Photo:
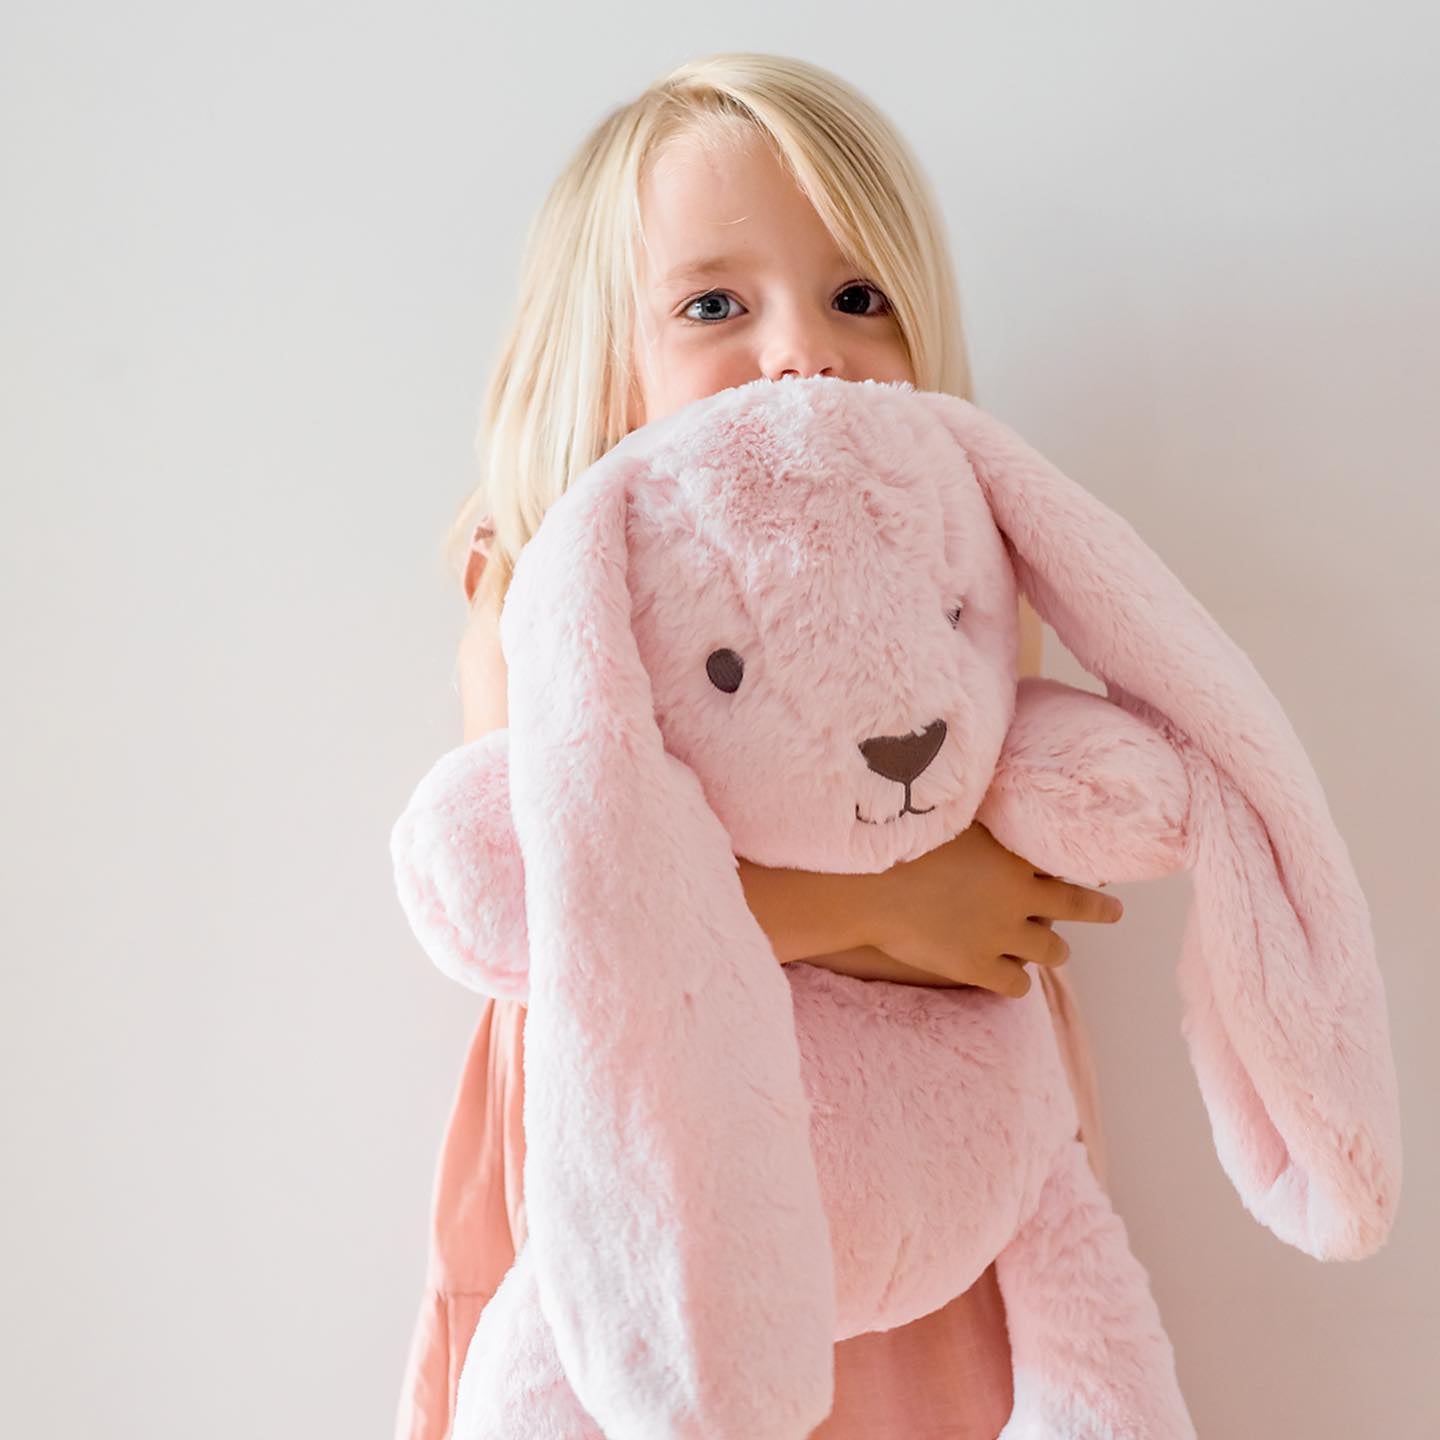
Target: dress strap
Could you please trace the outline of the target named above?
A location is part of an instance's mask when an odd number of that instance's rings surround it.
[[[1103,1188],[1108,1188],[1108,1158],[1101,1120],[1098,1079],[1087,1031],[1070,984],[1059,966],[1036,966],[1055,1030],[1067,1074],[1075,1097],[1079,1120],[1078,1138],[1085,1144],[1092,1170]]]
[[[486,512],[478,520],[472,532],[469,549],[479,553],[488,559],[495,532],[492,513]]]

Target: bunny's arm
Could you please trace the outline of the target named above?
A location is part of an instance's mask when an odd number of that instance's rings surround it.
[[[1087,885],[1146,880],[1186,870],[1193,860],[1189,833],[1190,779],[1180,750],[1165,733],[1108,699],[1047,678],[1027,677],[1019,682],[1015,713],[990,787],[976,816],[1001,844],[1051,874]]]
[[[416,939],[438,969],[459,983],[482,994],[524,1002],[528,994],[528,944],[523,861],[512,821],[509,792],[508,729],[490,732],[443,755],[422,780],[392,830],[390,843],[397,894]]]

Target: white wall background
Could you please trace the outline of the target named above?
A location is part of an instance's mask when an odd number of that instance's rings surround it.
[[[4,681],[3,1318],[0,1429],[33,1438],[387,1436],[422,1276],[432,1166],[477,1002],[426,967],[389,888],[387,828],[423,771],[460,733],[449,668],[463,611],[436,557],[441,529],[472,480],[471,440],[481,387],[510,307],[524,227],[563,158],[601,113],[683,58],[725,47],[797,53],[843,72],[893,114],[933,175],[952,226],[982,401],[1131,519],[1256,660],[1307,743],[1373,905],[1405,1094],[1406,1197],[1392,1244],[1361,1265],[1317,1265],[1250,1221],[1219,1170],[1181,1040],[1172,974],[1188,881],[1121,889],[1129,913],[1117,928],[1071,927],[1073,977],[1096,1045],[1118,1205],[1154,1284],[1203,1437],[1416,1440],[1440,1433],[1435,1020],[1440,704],[1436,394],[1440,379],[1437,22],[1426,4],[790,4],[565,6],[11,2],[3,14],[3,669]],[[1078,678],[1051,640],[1051,673]]]

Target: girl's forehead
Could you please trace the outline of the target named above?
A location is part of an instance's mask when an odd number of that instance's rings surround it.
[[[836,247],[810,202],[759,135],[716,148],[690,135],[672,140],[643,175],[640,194],[641,250],[653,284],[684,284],[758,259],[778,256],[823,260],[838,257]]]
[[[752,147],[717,151],[692,141],[675,141],[669,145],[643,175],[640,190],[640,209],[648,230],[659,227],[667,233],[714,230],[716,243],[723,243],[724,230],[744,226],[758,196],[773,200],[774,192],[791,183],[778,165]]]
[[[655,144],[642,168],[642,178],[663,177],[677,170],[692,170],[698,167],[720,173],[748,160],[775,159],[772,143],[751,125],[738,121],[718,117],[674,133]]]

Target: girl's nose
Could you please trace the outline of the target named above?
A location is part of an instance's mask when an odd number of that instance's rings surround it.
[[[760,369],[767,378],[806,377],[818,375],[836,376],[844,373],[842,358],[818,322],[808,322],[796,317],[788,317],[773,327],[767,335],[761,357]]]

